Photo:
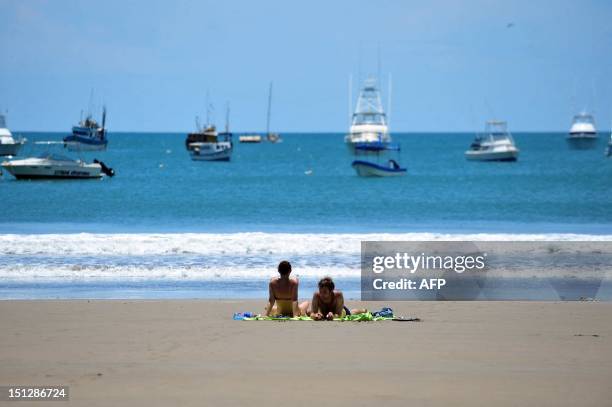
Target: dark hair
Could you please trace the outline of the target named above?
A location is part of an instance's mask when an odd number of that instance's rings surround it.
[[[331,291],[333,291],[335,287],[335,285],[331,277],[325,277],[321,279],[318,284],[319,289],[326,287]]]
[[[290,263],[287,261],[281,261],[278,266],[278,272],[282,275],[287,275],[290,273],[291,273],[292,268]]]

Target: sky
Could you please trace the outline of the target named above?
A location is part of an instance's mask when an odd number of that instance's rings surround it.
[[[272,130],[280,132],[343,132],[348,129],[349,79],[352,75],[354,100],[359,84],[369,75],[379,75],[386,106],[389,74],[392,82],[390,121],[391,132],[480,131],[486,119],[505,119],[513,131],[567,131],[572,115],[586,108],[593,113],[600,128],[609,130],[612,120],[612,0],[507,1],[485,0],[447,1],[285,1],[181,1],[136,0],[132,1],[0,0],[0,110],[8,111],[7,122],[13,131],[67,131],[79,120],[80,112],[89,108],[92,89],[94,110],[107,105],[109,131],[182,132],[194,130],[194,116],[206,117],[207,92],[214,109],[212,117],[220,128],[224,125],[226,103],[231,107],[231,128],[235,131],[265,131],[269,82],[273,81]]]

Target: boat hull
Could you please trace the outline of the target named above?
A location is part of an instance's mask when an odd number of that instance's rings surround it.
[[[355,160],[351,165],[355,170],[358,175],[364,177],[393,177],[402,176],[406,175],[407,171],[405,168],[393,168],[365,161],[359,160]]]
[[[1,164],[4,169],[20,180],[25,179],[93,179],[102,177],[101,166],[96,164],[78,165],[65,165],[57,166],[35,165],[21,165],[8,162]]]
[[[230,161],[232,152],[232,148],[230,144],[224,145],[205,145],[209,143],[201,143],[205,144],[198,147],[199,146],[194,146],[190,152],[191,158],[194,161]]]
[[[511,150],[495,152],[487,152],[471,151],[469,150],[465,152],[466,160],[475,161],[491,161],[512,162],[518,160],[519,150]]]

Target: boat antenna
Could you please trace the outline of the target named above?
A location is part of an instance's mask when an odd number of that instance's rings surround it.
[[[392,77],[390,72],[388,75],[388,88],[387,115],[387,126],[390,126],[391,109],[392,85]]]
[[[349,129],[352,124],[352,117],[353,113],[352,106],[352,74],[349,74],[348,83],[348,109]]]
[[[229,133],[229,125],[230,109],[230,105],[228,100],[226,103],[226,115],[225,132],[228,133]]]
[[[88,116],[90,116],[92,115],[93,107],[94,89],[92,88],[90,91],[90,97],[88,107]]]
[[[106,127],[105,129],[106,116],[107,110],[106,112],[106,107],[104,104],[103,108],[102,119],[102,138],[104,138],[105,134],[105,133]]]
[[[206,97],[206,126],[207,128],[210,127],[210,108],[209,95],[209,91],[207,88]]]
[[[273,84],[271,80],[269,87],[268,103],[267,118],[266,130],[266,134],[270,134],[270,130],[271,110],[272,96]]]
[[[377,44],[377,78],[381,78],[381,57],[380,44]]]
[[[199,132],[201,132],[200,120],[199,116],[196,115],[195,119],[196,129]]]

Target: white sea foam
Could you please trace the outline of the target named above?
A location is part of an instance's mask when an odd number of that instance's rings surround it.
[[[384,234],[299,234],[277,233],[242,233],[208,234],[183,233],[173,234],[0,234],[0,279],[7,281],[51,280],[56,281],[97,279],[108,280],[187,280],[265,279],[275,275],[275,266],[279,260],[288,259],[294,266],[294,274],[314,279],[328,274],[338,278],[359,278],[361,241],[578,241],[612,241],[612,235],[546,234],[448,234],[426,233]],[[525,270],[524,277],[534,276],[533,270]],[[516,270],[511,270],[512,275],[516,277]]]
[[[612,235],[554,234],[494,234],[488,233],[474,234],[411,233],[397,234],[299,234],[277,233],[230,233],[212,234],[200,233],[158,234],[83,234],[0,234],[0,255],[57,256],[132,256],[196,255],[224,256],[289,255],[328,255],[359,254],[361,241],[612,241]]]

